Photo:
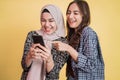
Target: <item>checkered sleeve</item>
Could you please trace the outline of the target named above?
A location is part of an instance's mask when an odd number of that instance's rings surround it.
[[[88,29],[84,30],[82,34],[80,46],[78,58],[78,63],[73,63],[74,67],[75,67],[82,70],[86,72],[89,72],[96,71],[97,68],[96,67],[97,63],[98,65],[97,60],[98,56],[97,43],[97,37],[96,33],[92,30],[91,29]]]
[[[58,79],[59,78],[59,74],[61,69],[67,61],[69,56],[66,51],[59,51],[54,48],[54,45],[53,48],[51,52],[52,52],[54,62],[54,66],[52,70],[48,73],[47,73],[46,77],[47,75],[46,80],[51,80]],[[64,43],[68,43],[67,42],[63,37],[62,39],[58,40],[64,42]]]
[[[31,37],[33,33],[31,32],[33,31],[30,31],[27,36],[26,39],[25,43],[24,44],[24,49],[21,63],[22,67],[25,71],[28,71],[29,67],[28,68],[25,62],[26,57],[30,47],[32,43],[32,37]]]

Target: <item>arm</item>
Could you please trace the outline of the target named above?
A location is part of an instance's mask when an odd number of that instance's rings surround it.
[[[48,73],[52,70],[54,66],[54,62],[52,58],[51,60],[50,60],[46,62],[46,68],[47,66],[46,70],[47,68],[47,73]]]
[[[39,55],[42,59],[43,60],[45,61],[46,65],[46,69],[47,73],[51,71],[51,70],[54,66],[54,63],[51,52],[51,49],[50,49],[39,44],[36,45],[40,47],[38,50],[40,54]]]
[[[73,60],[72,66],[75,68],[77,68],[86,72],[91,72],[91,70],[96,70],[99,64],[100,64],[99,61],[99,57],[100,55],[98,53],[98,46],[97,48],[98,44],[98,41],[97,36],[95,32],[89,28],[86,28],[82,33],[82,35],[80,39],[81,39],[80,42],[81,40],[80,45],[79,52],[78,52],[73,48],[67,44],[65,44],[61,42],[55,41],[53,44],[57,47],[55,48],[61,51],[67,51],[70,55],[74,61]]]
[[[28,70],[30,66],[31,63],[31,61],[30,61],[30,57],[26,55],[28,54],[31,45],[32,43],[32,40],[31,40],[31,34],[33,34],[30,31],[27,36],[25,43],[24,43],[24,52],[23,53],[22,61],[21,62],[22,67],[24,70]],[[28,65],[26,64],[27,61]],[[27,58],[26,57],[27,57]],[[29,65],[29,66],[28,66]]]
[[[94,70],[96,70],[99,63],[98,62],[99,58],[98,60],[99,56],[97,46],[98,45],[97,42],[98,42],[97,39],[98,41],[96,33],[90,29],[89,29],[85,31],[84,30],[83,36],[82,34],[80,45],[78,57],[78,63],[73,62],[75,63],[72,64],[76,66],[73,67],[75,67],[86,72],[96,71]]]
[[[56,50],[55,46],[53,44],[53,48],[51,52],[52,52],[53,59],[54,63],[54,66],[52,70],[48,73],[47,72],[47,76],[48,78],[52,77],[56,78],[60,76],[59,75],[61,69],[67,61],[69,56],[67,52],[65,51],[60,51]],[[61,39],[60,40],[61,41],[65,43],[67,43],[67,40],[65,38],[63,38]],[[59,41],[59,39],[57,40],[58,41]]]
[[[54,54],[53,58],[54,62],[54,66],[51,70],[51,71],[47,73],[47,77],[54,77],[54,78],[58,77],[61,69],[67,61],[68,58],[68,54],[66,52],[60,51],[58,51],[54,49],[52,51],[53,56]],[[55,76],[56,75],[58,76]]]

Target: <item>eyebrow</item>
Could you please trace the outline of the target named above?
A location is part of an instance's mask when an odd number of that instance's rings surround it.
[[[72,12],[79,12],[81,11],[75,10]],[[71,13],[71,10],[67,10],[70,11]]]
[[[81,12],[77,10],[74,10],[76,11],[72,11],[75,12]]]
[[[54,20],[54,18],[50,18],[47,20]],[[40,19],[44,19],[46,18],[42,18]]]
[[[51,18],[49,19],[53,19],[55,18]]]

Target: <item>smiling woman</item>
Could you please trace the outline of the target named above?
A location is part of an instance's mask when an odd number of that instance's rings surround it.
[[[50,13],[47,9],[43,9],[45,10],[41,13],[43,14],[41,17],[41,25],[44,31],[45,32],[47,33],[45,34],[51,34],[57,30],[57,27],[54,19],[50,14]]]
[[[67,35],[67,39],[69,43],[69,45],[66,44],[59,41],[55,41],[55,44],[58,44],[57,49],[61,51],[66,51],[68,52],[70,56],[67,62],[67,80],[104,80],[104,61],[102,55],[100,46],[98,37],[95,31],[89,26],[90,22],[90,13],[89,6],[87,2],[83,0],[74,0],[69,4],[66,12],[67,20],[67,28],[68,32]]]
[[[68,0],[63,0],[66,2],[63,2],[59,0],[34,0],[36,1],[31,0],[27,0],[23,1],[19,0],[10,0],[12,1],[4,0],[0,0],[0,37],[1,35],[0,42],[0,61],[0,71],[3,71],[0,74],[0,80],[19,80],[21,75],[22,70],[20,62],[23,51],[24,42],[27,32],[31,30],[35,30],[39,28],[40,28],[40,11],[41,7],[47,4],[54,4],[61,7],[59,8],[62,8],[62,11],[65,12],[67,5],[68,2],[71,2]],[[64,76],[64,77],[60,77],[60,79],[64,80],[65,77],[65,75],[61,75]],[[65,74],[64,70],[62,73],[62,74],[64,73]],[[62,6],[63,5],[65,6]]]
[[[54,80],[59,80],[59,74],[61,69],[67,61],[68,57],[68,56],[67,52],[63,51],[59,51],[52,45],[52,41],[60,41],[66,43],[67,43],[67,40],[65,38],[65,28],[63,16],[60,10],[57,6],[50,4],[48,5],[46,5],[42,8],[40,16],[41,25],[41,29],[33,31],[30,31],[27,36],[24,47],[24,51],[22,59],[22,65],[23,71],[22,75],[21,80]],[[45,46],[40,45],[42,44],[37,43],[33,43],[33,39],[32,36],[38,36],[38,35],[43,37],[43,40],[45,44]]]

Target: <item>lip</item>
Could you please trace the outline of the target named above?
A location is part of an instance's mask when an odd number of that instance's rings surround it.
[[[49,30],[45,30],[46,33],[47,31],[47,33],[51,31]]]
[[[71,25],[77,23],[74,21],[69,21],[69,25],[70,23]]]
[[[70,18],[69,23],[75,23],[77,21],[72,19],[71,19]]]

